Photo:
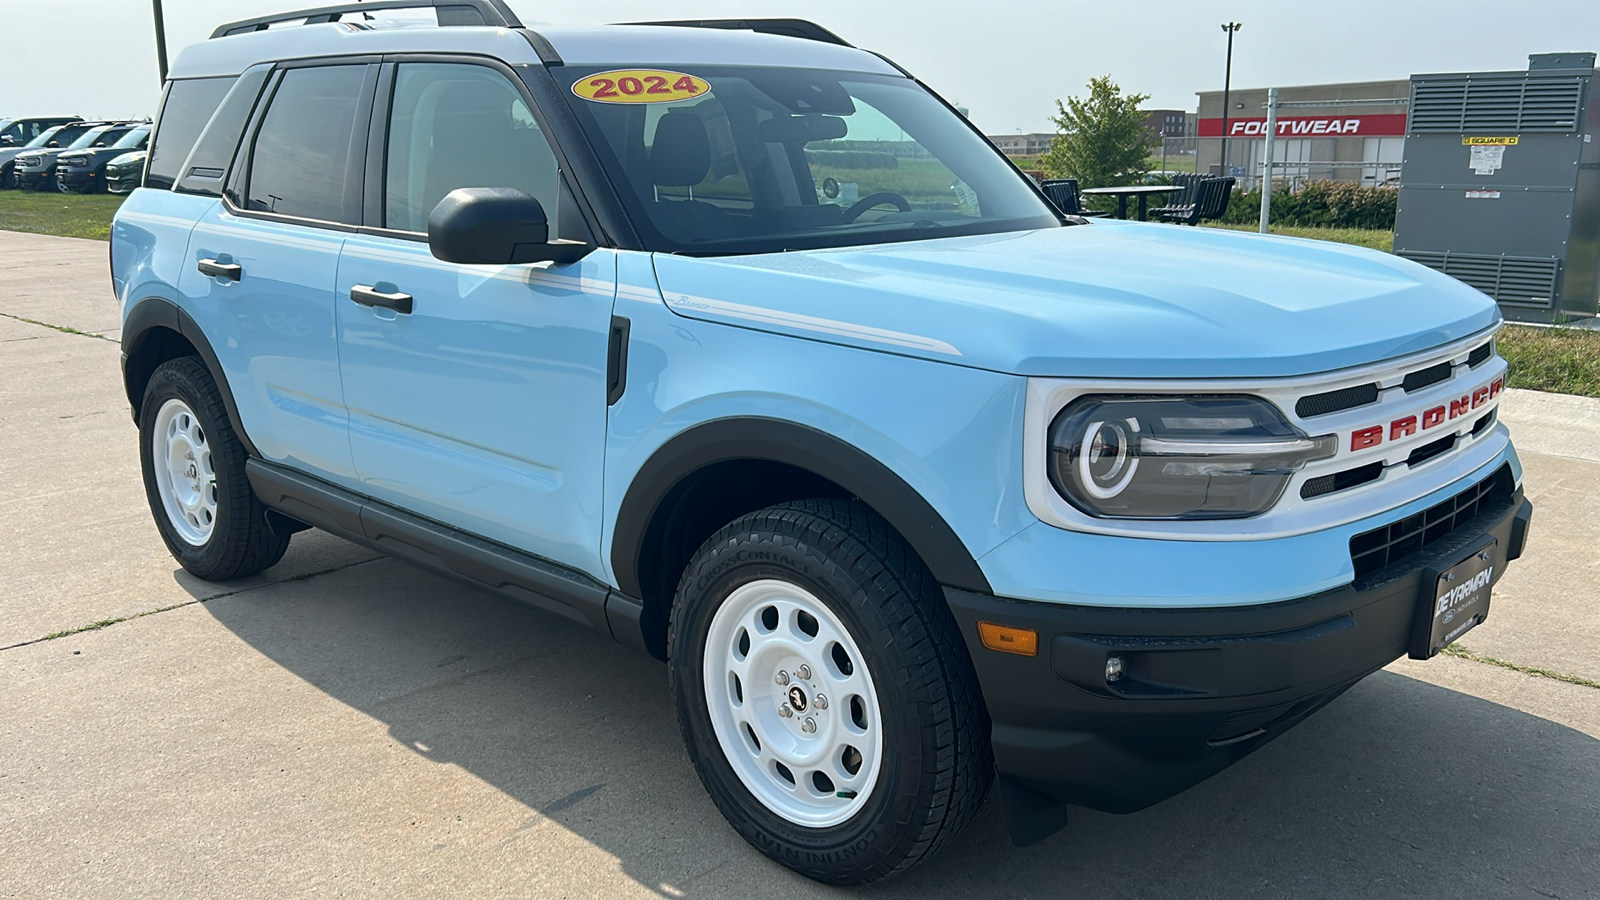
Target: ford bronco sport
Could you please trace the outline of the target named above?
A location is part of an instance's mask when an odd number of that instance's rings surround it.
[[[1507,365],[1496,353],[1497,306],[1460,282],[1387,254],[1317,242],[1063,216],[959,114],[907,71],[806,21],[761,20],[525,29],[499,0],[381,0],[225,25],[178,58],[166,88],[145,177],[114,220],[112,280],[124,314],[124,370],[154,522],[181,566],[205,580],[235,579],[274,565],[297,530],[318,527],[600,632],[664,661],[686,744],[704,786],[737,832],[775,860],[817,880],[859,884],[902,871],[947,843],[972,816],[996,777],[1015,840],[1035,841],[1060,827],[1070,804],[1129,813],[1176,794],[1258,748],[1398,656],[1430,657],[1488,615],[1491,586],[1523,549],[1531,513],[1507,430],[1497,419]],[[440,27],[383,28],[382,13],[427,7]]]

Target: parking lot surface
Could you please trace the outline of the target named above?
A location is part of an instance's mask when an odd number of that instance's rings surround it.
[[[768,862],[729,829],[702,790],[683,751],[662,665],[600,638],[314,531],[297,535],[284,561],[260,577],[222,585],[195,581],[176,567],[150,522],[138,471],[137,441],[118,376],[118,314],[106,280],[105,243],[0,233],[0,749],[0,897],[477,897],[1242,897],[1600,897],[1600,566],[1600,401],[1511,391],[1501,412],[1517,436],[1536,510],[1529,551],[1496,588],[1492,618],[1466,638],[1464,655],[1393,664],[1240,764],[1181,796],[1129,817],[1075,810],[1065,831],[1032,848],[1012,848],[995,797],[961,839],[908,877],[854,893],[819,887]]]

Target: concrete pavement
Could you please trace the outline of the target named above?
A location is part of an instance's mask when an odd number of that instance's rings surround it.
[[[0,897],[431,896],[488,897],[805,897],[838,894],[786,873],[749,848],[721,821],[684,756],[661,666],[601,639],[315,532],[297,535],[285,561],[261,577],[223,586],[194,581],[178,570],[154,533],[139,481],[135,437],[117,375],[114,308],[105,281],[104,243],[0,234],[0,645]],[[1123,817],[1076,811],[1066,831],[1023,851],[1010,846],[994,801],[956,845],[906,878],[861,893],[877,896],[1347,896],[1600,897],[1600,690],[1464,658],[1396,663],[1229,771],[1151,810]],[[1591,586],[1600,562],[1591,500],[1600,490],[1600,401],[1510,393],[1502,412],[1518,436],[1537,509],[1531,549],[1498,587],[1492,618],[1464,641],[1475,656],[1600,683],[1600,620]],[[46,636],[120,618],[115,624],[45,640]]]

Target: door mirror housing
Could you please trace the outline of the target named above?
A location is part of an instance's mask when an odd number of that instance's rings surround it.
[[[547,215],[539,201],[522,190],[513,188],[463,188],[452,191],[431,212],[428,222],[428,243],[433,256],[444,261],[463,264],[502,265],[551,261],[563,264],[577,261],[595,248],[583,241],[550,240]]]
[[[0,136],[0,146],[8,146],[14,144],[16,141],[15,137],[11,135]]]

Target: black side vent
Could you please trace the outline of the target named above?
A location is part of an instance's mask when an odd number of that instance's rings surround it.
[[[1493,342],[1490,341],[1473,350],[1469,355],[1467,362],[1468,366],[1474,368],[1491,358],[1493,351]]]
[[[1450,435],[1417,448],[1410,453],[1406,461],[1408,466],[1415,467],[1452,449],[1457,439],[1457,435]]]
[[[1350,551],[1357,581],[1388,566],[1400,563],[1411,555],[1443,540],[1456,530],[1466,525],[1477,515],[1509,502],[1515,490],[1509,466],[1505,466],[1489,477],[1453,497],[1425,510],[1388,525],[1359,534],[1350,539]]]
[[[1381,477],[1384,467],[1382,462],[1378,462],[1332,474],[1320,476],[1310,479],[1302,486],[1301,495],[1304,500],[1344,490],[1374,481]]]
[[[1295,409],[1298,416],[1304,418],[1325,415],[1376,402],[1379,396],[1379,389],[1376,382],[1302,397],[1297,401]]]
[[[1407,374],[1402,382],[1402,386],[1405,392],[1409,393],[1417,391],[1450,378],[1453,369],[1449,360],[1421,370],[1417,370]]]
[[[1414,83],[1408,127],[1411,133],[1463,133],[1514,135],[1529,132],[1571,132],[1577,129],[1583,85],[1577,78],[1523,78],[1508,79],[1468,79]]]
[[[1402,250],[1398,255],[1447,274],[1481,291],[1501,303],[1532,308],[1548,308],[1552,305],[1557,286],[1559,262],[1556,258],[1499,256],[1486,254]]]

